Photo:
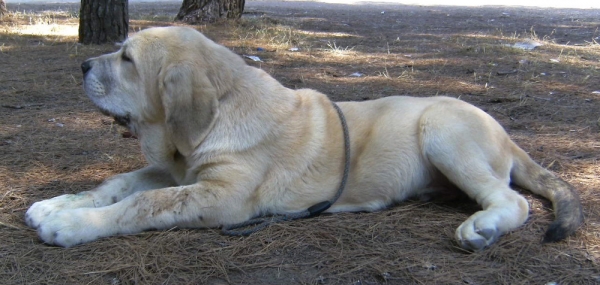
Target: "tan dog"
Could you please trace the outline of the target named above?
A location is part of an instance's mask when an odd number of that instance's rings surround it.
[[[36,228],[43,242],[67,247],[114,235],[138,233],[150,229],[219,227],[245,221],[255,216],[299,212],[334,196],[341,179],[344,166],[344,143],[340,119],[327,96],[312,90],[291,90],[284,87],[262,70],[249,66],[237,55],[190,28],[170,27],[143,30],[127,40],[119,51],[88,60],[82,64],[85,92],[101,110],[129,128],[140,139],[142,151],[150,165],[143,169],[113,177],[91,191],[60,196],[33,204],[26,214],[27,225]],[[476,107],[456,99],[441,97],[428,98],[388,97],[374,101],[338,103],[347,119],[351,142],[350,174],[346,190],[327,212],[354,211],[376,211],[408,198],[434,194],[438,189],[458,187],[483,207],[458,227],[455,238],[462,247],[477,250],[490,245],[502,234],[521,226],[528,217],[528,202],[508,186],[511,182],[553,201],[556,217],[545,236],[546,241],[560,240],[574,232],[584,221],[579,197],[571,186],[537,164],[521,149],[513,143],[500,125],[490,116]]]

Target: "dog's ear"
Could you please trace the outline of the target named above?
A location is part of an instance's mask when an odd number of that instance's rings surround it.
[[[189,155],[202,141],[211,129],[217,115],[218,109],[217,89],[202,70],[195,69],[186,64],[177,64],[168,68],[162,75],[162,92],[161,97],[165,112],[165,116],[167,131],[180,152],[184,155]]]

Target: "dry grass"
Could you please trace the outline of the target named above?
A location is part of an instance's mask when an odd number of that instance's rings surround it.
[[[539,162],[579,188],[587,220],[583,228],[564,242],[542,245],[539,240],[552,217],[547,201],[525,193],[531,205],[531,216],[526,225],[503,237],[499,243],[482,252],[465,253],[453,243],[454,229],[478,207],[467,201],[446,204],[409,202],[378,213],[338,214],[279,224],[246,238],[223,237],[217,230],[176,230],[110,238],[69,249],[50,247],[40,243],[35,232],[24,225],[23,214],[31,203],[61,194],[87,190],[109,176],[139,168],[145,164],[135,139],[122,138],[122,130],[100,115],[82,93],[79,65],[84,59],[114,50],[113,46],[80,46],[73,31],[77,23],[78,4],[9,6],[11,13],[0,22],[0,99],[0,275],[3,284],[43,283],[48,284],[495,284],[597,284],[600,280],[600,198],[599,194],[600,98],[591,92],[600,90],[600,53],[597,11],[479,8],[372,7],[323,4],[319,7],[295,5],[272,7],[251,3],[242,21],[196,27],[210,37],[241,54],[261,56],[263,63],[248,62],[269,72],[289,88],[316,88],[337,100],[365,100],[396,94],[410,94],[420,96],[447,95],[463,99],[481,107],[500,121],[515,140]],[[130,7],[132,31],[153,25],[169,25],[179,5],[163,3],[131,3]],[[523,51],[506,46],[529,38],[545,44],[532,51]],[[362,77],[349,76],[357,71]]]

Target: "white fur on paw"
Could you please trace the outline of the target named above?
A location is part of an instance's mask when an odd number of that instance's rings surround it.
[[[59,196],[50,199],[37,202],[32,205],[25,214],[25,221],[27,225],[33,228],[38,228],[40,224],[44,220],[50,215],[61,210],[83,207],[93,207],[93,200],[91,206],[85,200],[87,197],[81,194],[67,194]]]
[[[69,209],[56,212],[49,215],[43,220],[37,229],[38,234],[45,243],[64,247],[68,247],[92,241],[104,236],[106,236],[102,229],[101,216],[91,213],[96,209],[81,208],[79,209]]]
[[[483,212],[479,212],[472,216],[458,227],[456,231],[456,238],[460,246],[468,250],[473,250],[475,251],[480,250],[492,244],[497,240],[501,233],[496,227],[496,223],[490,220],[494,219]]]

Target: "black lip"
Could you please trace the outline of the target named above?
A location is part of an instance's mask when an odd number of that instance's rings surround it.
[[[128,127],[131,122],[131,119],[129,114],[125,115],[119,115],[113,114],[104,109],[100,109],[100,112],[105,115],[108,116],[113,117],[114,121],[118,124],[122,126]]]
[[[122,126],[126,126],[127,127],[130,123],[130,117],[129,115],[123,116],[114,115],[113,117],[115,121],[118,124]]]

